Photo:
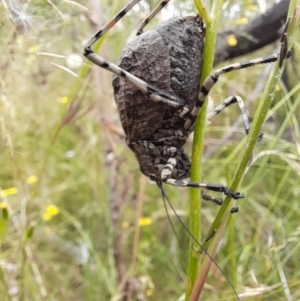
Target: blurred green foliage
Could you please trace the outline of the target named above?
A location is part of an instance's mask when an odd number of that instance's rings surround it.
[[[111,84],[112,75],[93,66],[89,68],[81,55],[84,43],[92,32],[91,21],[95,21],[85,1],[29,1],[22,7],[16,0],[0,4],[0,130],[0,209],[0,225],[4,225],[0,230],[0,300],[121,300],[122,286],[127,279],[130,266],[135,268],[131,273],[139,290],[150,300],[180,300],[185,290],[186,270],[189,247],[189,237],[171,212],[171,217],[177,233],[178,242],[170,226],[159,190],[141,175],[133,154],[125,145],[113,98]],[[239,201],[240,212],[232,218],[230,230],[226,231],[216,259],[239,293],[247,293],[249,289],[258,294],[246,300],[299,300],[300,265],[299,256],[300,216],[299,107],[299,83],[289,95],[283,83],[276,91],[274,106],[264,127],[265,139],[256,146],[254,162],[247,172],[241,188],[246,197]],[[243,129],[240,125],[224,140],[218,140],[231,131],[239,113],[237,108],[231,108],[215,119],[207,129],[203,178],[205,182],[229,184],[245,142]],[[250,116],[254,115],[263,85],[264,66],[236,72],[223,76],[211,94],[215,106],[230,94],[238,94],[245,99]],[[106,35],[101,48],[102,55],[115,63],[126,41],[134,37],[134,30],[157,1],[143,1]],[[225,1],[221,29],[234,26],[235,20],[243,18],[250,19],[273,3],[243,1],[239,2]],[[218,269],[213,266],[201,300],[234,300],[234,294]],[[165,187],[167,194],[183,221],[188,224],[188,189]],[[154,26],[164,18],[195,13],[194,3],[173,0],[148,27]],[[103,1],[88,2],[100,6],[100,14],[96,16],[96,22],[104,25],[127,1]],[[204,204],[202,226],[204,236],[219,208],[211,204]],[[274,52],[274,45],[246,57],[244,60]],[[299,72],[298,64],[293,69],[288,66],[289,79],[297,83],[295,71]],[[294,49],[295,61],[299,56],[299,42]],[[141,217],[136,208],[142,201],[143,207]],[[237,268],[232,271],[232,258],[236,258]],[[229,243],[228,237],[234,231],[235,241]],[[137,248],[137,259],[132,259],[133,248]],[[134,239],[136,229],[140,229],[140,236]],[[192,144],[190,140],[186,148],[189,152]],[[137,219],[140,226],[134,226]]]

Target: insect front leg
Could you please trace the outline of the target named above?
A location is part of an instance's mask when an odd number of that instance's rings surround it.
[[[107,23],[95,33],[91,36],[85,46],[85,52],[87,48],[91,48],[105,33],[109,31],[109,29],[110,29],[132,9],[140,0],[132,0]]]
[[[96,65],[102,68],[106,69],[110,71],[119,77],[124,79],[131,83],[144,93],[148,95],[151,100],[155,102],[161,103],[171,108],[179,108],[185,105],[185,101],[176,96],[168,93],[154,86],[149,84],[125,70],[103,58],[98,54],[94,52],[92,48],[93,44],[111,28],[137,3],[140,1],[138,0],[133,0],[125,7],[109,22],[105,25],[93,35],[88,41],[85,46],[83,53],[85,57]]]
[[[150,13],[143,21],[139,26],[136,34],[139,35],[143,33],[143,29],[158,13],[170,0],[162,0]]]
[[[181,99],[164,91],[159,89],[152,85],[147,84],[146,82],[142,80],[121,68],[114,64],[104,59],[99,55],[94,52],[91,48],[85,48],[84,56],[92,62],[102,68],[106,69],[110,71],[119,77],[123,78],[127,80],[135,86],[141,91],[147,94],[152,101],[163,104],[171,108],[179,108],[184,106],[185,102]]]

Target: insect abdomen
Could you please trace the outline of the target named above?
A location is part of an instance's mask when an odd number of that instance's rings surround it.
[[[170,86],[170,66],[168,54],[168,49],[160,36],[154,29],[139,36],[125,47],[118,62],[119,66],[147,83],[167,92],[169,92]],[[161,105],[150,100],[148,95],[142,92],[136,87],[123,78],[114,77],[113,82],[114,91],[116,104],[117,104],[122,125],[128,141],[132,142],[146,139],[159,127],[165,112],[165,108]]]

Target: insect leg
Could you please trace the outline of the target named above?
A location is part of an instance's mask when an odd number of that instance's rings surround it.
[[[192,110],[188,118],[185,123],[184,128],[189,129],[193,125],[206,98],[210,91],[217,82],[220,75],[230,72],[234,70],[238,70],[246,68],[260,64],[275,62],[278,58],[278,54],[273,54],[273,55],[266,57],[253,60],[242,63],[237,63],[229,65],[223,68],[217,70],[210,74],[205,80],[202,86],[201,86],[197,101],[195,106]]]
[[[135,35],[139,35],[143,33],[143,29],[157,14],[170,0],[162,0],[150,13],[141,23],[138,28],[137,34]]]
[[[219,206],[221,206],[223,203],[223,199],[214,197],[206,194],[202,191],[204,190],[201,190],[201,196],[203,200],[212,202]]]
[[[171,175],[173,170],[176,165],[177,161],[176,157],[174,156],[175,157],[170,157],[167,162],[161,173],[161,179],[164,183],[175,186],[188,187],[190,187],[204,189],[211,191],[219,192],[224,193],[224,195],[231,197],[229,198],[237,199],[244,198],[244,195],[238,192],[233,192],[229,190],[229,188],[219,184],[215,184],[197,183],[185,180],[175,179],[171,178]]]
[[[279,54],[275,54],[268,56],[240,63],[232,64],[216,70],[207,77],[201,87],[195,107],[192,110],[190,114],[185,123],[184,128],[189,130],[193,125],[206,98],[210,91],[217,82],[220,75],[236,70],[248,68],[257,65],[275,62],[279,59],[281,64],[283,59],[287,59],[291,56],[291,52],[287,50],[287,39],[283,38],[281,41],[281,49]]]
[[[99,66],[110,71],[118,76],[127,80],[137,87],[138,89],[147,94],[152,101],[161,103],[167,105],[168,107],[179,108],[183,107],[183,111],[188,111],[188,109],[184,109],[184,101],[179,98],[168,93],[153,86],[148,84],[142,80],[121,68],[114,64],[106,60],[97,54],[90,48],[85,48],[84,54],[90,61]]]
[[[152,101],[164,104],[168,106],[168,107],[179,108],[184,106],[184,101],[179,98],[168,93],[153,86],[148,84],[142,80],[121,68],[114,64],[106,60],[99,55],[94,52],[91,48],[85,48],[84,56],[92,62],[98,66],[108,70],[118,76],[127,80],[143,92],[147,94]]]
[[[202,189],[201,192],[201,196],[203,200],[212,202],[220,206],[223,204],[223,199],[214,197],[206,194],[205,194]],[[231,213],[235,213],[238,212],[238,207],[234,207],[231,209]]]
[[[121,68],[114,64],[106,60],[99,55],[93,51],[92,47],[95,42],[121,19],[134,5],[141,0],[132,0],[129,4],[122,9],[116,16],[93,35],[89,39],[85,46],[83,55],[89,60],[100,67],[108,70],[120,77],[125,78],[143,92],[149,95],[150,99],[155,102],[159,102],[173,108],[182,108],[186,102],[175,96],[171,95],[166,92],[146,83],[142,80]],[[188,109],[183,108],[183,111],[188,111]]]
[[[133,0],[130,2],[118,13],[107,23],[95,33],[91,36],[85,46],[85,50],[86,52],[86,48],[91,48],[92,45],[98,40],[110,29],[123,17],[131,10],[133,6],[139,2],[141,0]]]
[[[245,106],[243,101],[241,97],[237,96],[231,96],[226,99],[211,112],[206,116],[208,121],[212,119],[213,117],[217,115],[226,108],[231,105],[235,103],[237,103],[240,109],[241,115],[243,119],[245,131],[247,135],[248,135],[250,128],[249,120],[247,115]],[[263,135],[262,133],[261,133],[258,138],[258,142],[259,141],[262,139]]]

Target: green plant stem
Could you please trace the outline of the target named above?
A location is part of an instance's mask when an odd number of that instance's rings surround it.
[[[202,18],[204,22],[207,25],[205,26],[209,26],[210,25],[212,21],[208,13],[207,12],[205,5],[203,4],[201,0],[194,0],[194,3],[197,8],[198,12],[198,13]]]
[[[206,24],[206,35],[203,59],[203,64],[201,74],[200,85],[204,80],[210,74],[213,66],[214,52],[216,42],[217,32],[221,15],[222,4],[222,0],[217,0],[213,2],[212,13],[212,18],[206,17],[208,24]],[[191,163],[191,180],[195,182],[201,182],[201,175],[203,151],[203,145],[205,132],[206,120],[207,103],[205,102],[197,119],[195,127]],[[201,212],[200,193],[199,189],[190,189],[190,230],[196,238],[200,241],[201,233]],[[199,263],[200,259],[198,253],[197,255],[191,247],[189,254],[189,261],[187,275],[187,279],[186,300],[189,300],[198,272]],[[198,12],[201,16],[204,10],[204,4],[200,3],[197,8],[201,6],[202,10]],[[193,242],[192,238],[190,241],[192,247]]]
[[[280,78],[285,64],[285,62],[280,69],[277,62],[274,67],[267,83],[253,122],[247,141],[247,147],[236,172],[231,187],[231,191],[236,191],[240,185],[262,126],[273,98],[274,89]],[[189,256],[188,277],[187,285],[186,300],[198,300],[202,291],[211,263],[211,259],[205,255],[196,282],[195,289],[190,293],[194,285],[199,263],[199,258],[191,248]],[[218,0],[213,3],[212,12],[212,18],[213,22],[207,26],[207,35],[205,45],[201,82],[208,76],[211,71],[213,64],[213,58],[216,39],[216,35],[221,12],[222,2]],[[203,155],[203,145],[206,119],[206,103],[202,108],[196,123],[192,155],[191,180],[197,182],[201,182],[201,159]],[[205,247],[212,258],[215,255],[219,241],[223,234],[228,218],[230,212],[230,208],[234,205],[234,201],[226,197],[220,210],[208,233],[208,237],[215,233],[213,237],[210,241],[204,242],[203,246]],[[201,231],[200,226],[201,222],[200,217],[201,212],[199,192],[197,189],[191,189],[190,194],[190,230],[199,240]],[[289,45],[291,49],[299,24],[299,3],[295,0],[290,3],[289,15],[292,19],[289,28]]]
[[[236,217],[231,215],[229,219],[229,227],[228,246],[228,254],[230,254],[230,259],[229,257],[230,264],[228,269],[227,267],[227,270],[231,276],[231,280],[233,285],[235,286],[237,283],[237,266],[235,252],[236,245],[235,242],[235,234],[234,230]]]
[[[239,187],[244,175],[248,163],[250,159],[256,142],[269,109],[271,102],[273,98],[276,85],[277,85],[285,66],[285,61],[280,69],[279,67],[278,61],[274,66],[265,88],[258,108],[255,115],[247,141],[247,146],[236,172],[230,188],[232,191],[236,191]],[[214,236],[210,241],[206,241],[202,244],[212,258],[214,257],[221,237],[222,237],[230,213],[230,209],[234,206],[234,201],[227,197],[226,197],[223,204],[216,217],[208,233],[208,238],[214,232]],[[289,15],[288,15],[291,19],[290,25],[288,31],[289,49],[291,49],[293,44],[299,27],[300,6],[295,0],[290,3]],[[204,256],[203,262],[201,266],[195,286],[196,289],[192,292],[191,300],[197,300],[200,296],[209,268],[211,264],[211,260],[208,256]]]
[[[285,66],[285,61],[283,65],[280,69],[278,63],[275,64],[270,75],[266,85],[252,124],[250,132],[247,139],[247,147],[244,153],[236,172],[230,188],[232,191],[236,191],[239,187],[242,180],[248,163],[250,159],[259,134],[262,126],[264,122],[274,95],[275,88],[278,83],[282,73]],[[291,49],[293,44],[299,27],[300,5],[296,6],[297,1],[295,0],[290,3],[289,16],[291,20],[288,31],[289,49]],[[227,197],[226,197],[222,206],[217,215],[215,220],[212,225],[208,233],[208,235],[218,229],[223,221],[223,217],[225,213],[229,213],[231,207],[234,206],[234,201]],[[208,246],[209,242],[204,243],[204,247]]]

